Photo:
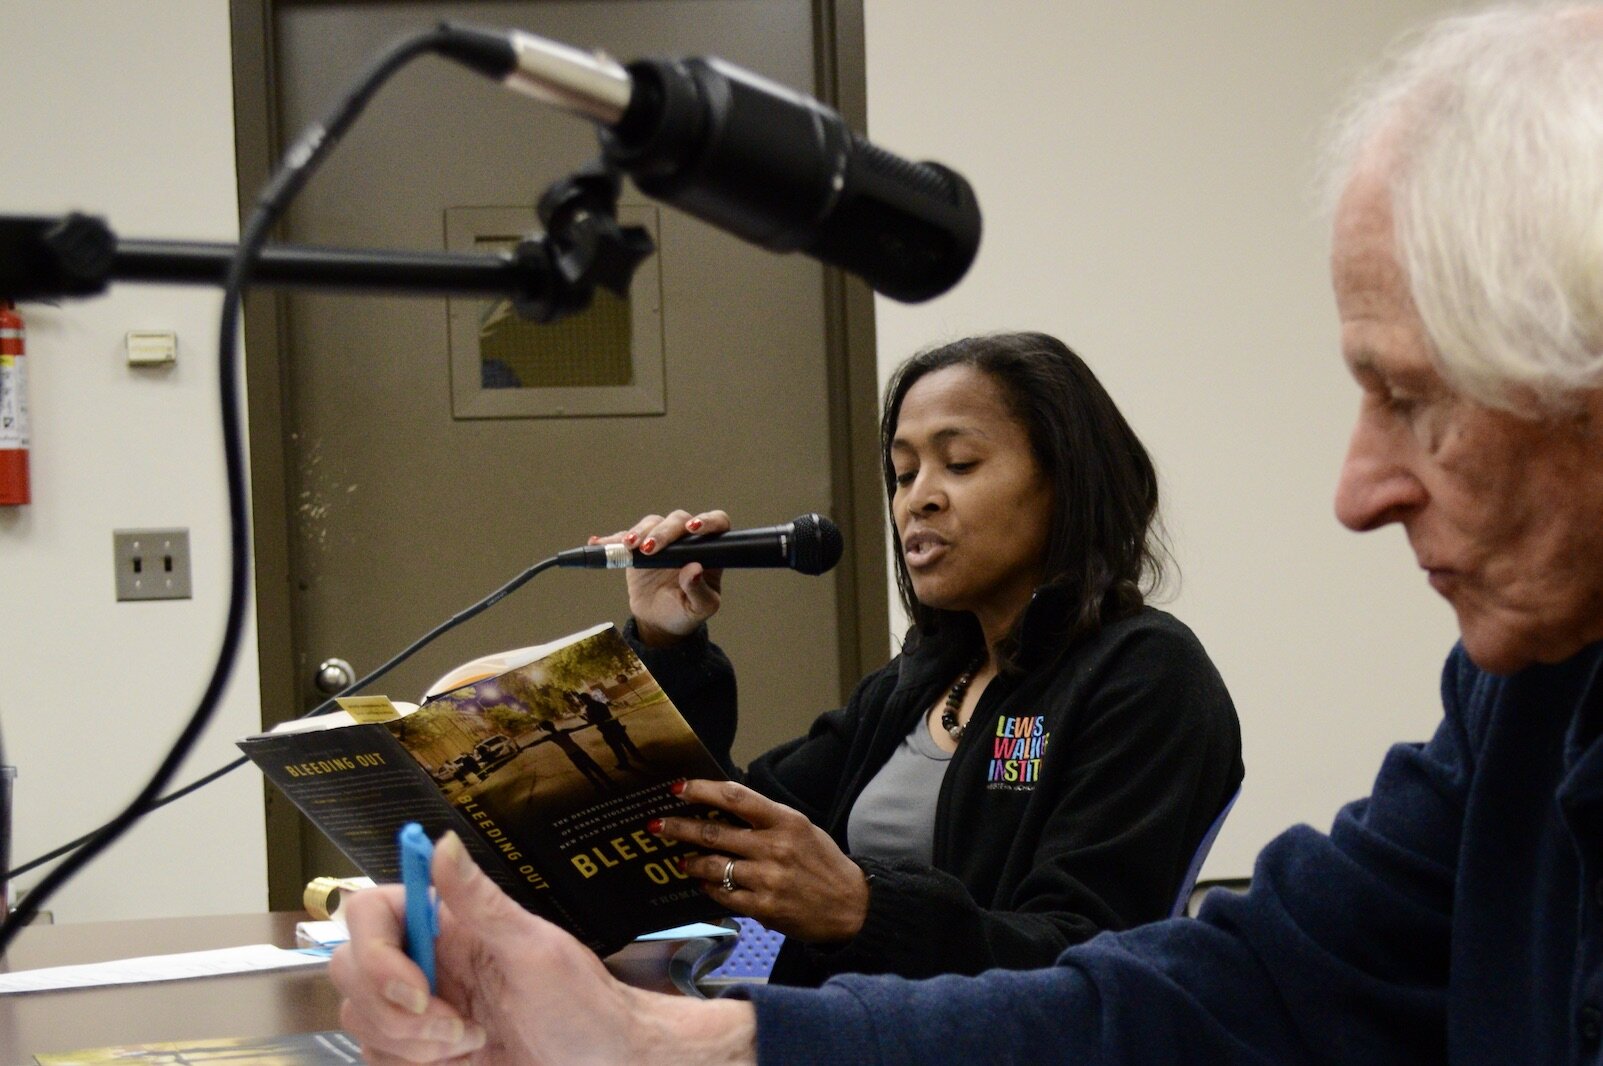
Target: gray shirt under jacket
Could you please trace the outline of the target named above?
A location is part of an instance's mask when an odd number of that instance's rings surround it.
[[[931,735],[925,719],[920,719],[883,767],[862,791],[848,818],[847,835],[850,855],[888,861],[903,860],[928,865],[932,863],[936,798],[953,753],[942,750]]]

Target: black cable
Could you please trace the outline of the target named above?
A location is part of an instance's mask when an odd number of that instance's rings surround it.
[[[338,693],[299,717],[304,718],[316,717],[338,709],[337,699],[366,688],[439,637],[494,605],[537,575],[557,564],[557,557],[552,556],[532,566],[488,595],[433,628],[367,675],[353,682]],[[240,758],[165,796],[151,802],[143,813],[148,814],[191,793],[249,762],[246,757]],[[85,844],[109,827],[108,823],[25,863],[11,871],[12,878],[26,873]]]
[[[449,35],[439,28],[405,37],[381,54],[357,80],[353,89],[335,106],[326,122],[308,127],[285,154],[282,165],[258,198],[228,272],[221,311],[218,349],[220,402],[228,489],[231,555],[229,605],[222,646],[203,697],[160,766],[134,800],[116,817],[39,882],[0,924],[0,958],[4,955],[19,930],[31,921],[46,901],[79,870],[117,840],[149,809],[212,719],[238,655],[249,594],[249,549],[245,474],[238,402],[237,334],[241,296],[255,259],[285,207],[363,110],[377,89],[404,64],[435,49]]]
[[[13,875],[9,869],[12,839],[12,790],[4,776],[6,768],[3,735],[0,735],[0,911],[7,911],[9,902],[9,885]],[[0,918],[7,916],[0,913]]]

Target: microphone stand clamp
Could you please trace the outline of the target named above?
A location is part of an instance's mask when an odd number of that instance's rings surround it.
[[[544,324],[588,308],[597,285],[626,298],[636,269],[655,249],[644,227],[620,226],[615,215],[621,182],[616,169],[599,159],[549,187],[538,201],[537,211],[545,230],[544,237],[521,241],[514,256],[545,256],[548,269],[526,272],[526,276],[540,279],[546,284],[513,296],[514,308],[520,316]]]

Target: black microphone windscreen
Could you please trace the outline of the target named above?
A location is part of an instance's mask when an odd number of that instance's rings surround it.
[[[814,512],[799,517],[793,522],[795,553],[793,566],[798,572],[809,575],[819,575],[832,569],[838,562],[843,552],[844,543],[841,530],[829,519]]]

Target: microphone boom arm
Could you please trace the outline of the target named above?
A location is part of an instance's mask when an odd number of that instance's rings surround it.
[[[594,164],[550,187],[538,206],[548,232],[527,236],[512,249],[486,253],[410,252],[283,245],[265,247],[251,277],[253,286],[420,295],[507,296],[522,317],[547,323],[585,309],[597,284],[626,296],[635,268],[655,249],[644,228],[619,226],[614,218],[618,179]],[[62,216],[0,216],[0,297],[21,301],[96,296],[115,281],[222,286],[237,246],[229,243],[122,239],[101,218],[75,213]]]

